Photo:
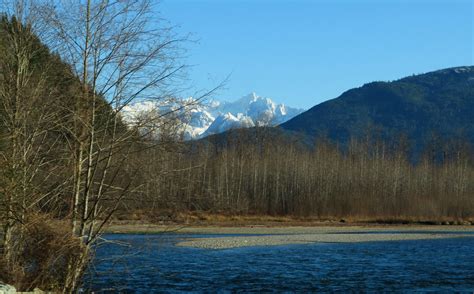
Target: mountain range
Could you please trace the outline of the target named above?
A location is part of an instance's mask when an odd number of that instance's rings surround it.
[[[409,76],[393,81],[381,81],[371,82],[344,92],[337,98],[323,102],[306,111],[275,103],[269,98],[265,98],[252,93],[233,102],[210,101],[206,104],[196,103],[190,98],[186,100],[190,108],[184,107],[178,116],[181,123],[180,131],[186,139],[198,139],[218,134],[217,138],[223,138],[228,130],[244,128],[249,129],[249,139],[256,134],[252,129],[265,126],[275,127],[291,136],[295,135],[311,145],[320,137],[324,137],[344,147],[353,138],[367,138],[367,134],[380,140],[394,143],[403,136],[412,151],[419,153],[435,140],[442,142],[452,141],[474,143],[474,66],[462,66]],[[139,102],[125,108],[125,121],[130,124],[134,116],[142,112],[149,112],[153,109],[163,112],[170,109],[169,102],[164,107],[148,102]],[[170,108],[179,109],[178,104]]]
[[[213,100],[201,103],[192,98],[188,98],[183,100],[140,101],[124,107],[123,112],[123,118],[130,125],[136,124],[145,117],[158,117],[167,113],[172,113],[174,118],[178,120],[180,126],[178,131],[186,140],[202,138],[207,136],[224,132],[232,129],[269,126],[276,126],[290,119],[303,112],[303,110],[276,103],[271,98],[261,97],[254,93],[251,93],[233,102],[222,102],[217,100]]]
[[[339,97],[323,102],[275,127],[262,129],[252,128],[236,132],[227,132],[204,139],[213,144],[224,144],[235,135],[257,143],[262,135],[275,138],[279,137],[311,147],[320,138],[331,141],[341,147],[347,146],[352,139],[382,141],[395,147],[403,145],[414,160],[429,149],[442,156],[449,155],[449,149],[470,148],[474,145],[474,66],[460,66],[406,77],[393,81],[381,81],[371,82],[344,92]]]

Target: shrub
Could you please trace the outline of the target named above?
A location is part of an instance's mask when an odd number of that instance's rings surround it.
[[[0,260],[0,280],[13,285],[20,290],[30,290],[35,288],[39,288],[45,290],[55,290],[62,289],[66,282],[67,276],[73,262],[81,259],[84,254],[86,249],[79,238],[73,236],[65,223],[54,219],[48,215],[40,214],[29,215],[22,224],[15,227],[12,241],[13,249],[13,256],[8,260]]]

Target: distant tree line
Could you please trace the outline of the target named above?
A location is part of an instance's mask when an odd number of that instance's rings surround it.
[[[319,139],[311,148],[271,129],[256,128],[249,141],[248,130],[235,130],[219,138],[220,142],[191,144],[179,152],[150,152],[141,158],[143,185],[136,199],[140,199],[137,208],[169,209],[173,211],[200,211],[216,213],[224,213],[308,217],[324,219],[347,218],[357,220],[406,220],[419,221],[451,219],[465,220],[474,218],[474,162],[472,146],[461,142],[431,145],[415,163],[409,159],[411,152],[403,137],[388,144],[370,137],[354,139],[344,148],[323,138]]]

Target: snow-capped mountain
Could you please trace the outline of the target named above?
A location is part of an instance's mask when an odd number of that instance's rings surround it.
[[[131,125],[134,125],[147,130],[153,125],[156,129],[163,129],[160,125],[173,125],[178,127],[174,131],[182,136],[186,139],[195,139],[223,132],[235,128],[245,128],[257,126],[274,126],[284,122],[303,112],[303,110],[289,107],[274,102],[269,98],[260,97],[253,92],[233,102],[222,102],[215,100],[210,101],[207,103],[199,103],[192,98],[181,100],[158,102],[145,101],[126,106],[123,110],[123,116],[125,121]],[[169,121],[180,122],[173,124]]]

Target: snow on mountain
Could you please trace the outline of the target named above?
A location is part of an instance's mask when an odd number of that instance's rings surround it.
[[[241,128],[245,128],[254,127],[255,124],[251,117],[248,116],[241,113],[238,113],[235,117],[232,113],[228,112],[228,113],[218,115],[217,117],[204,133],[200,136],[203,137],[213,134],[224,132],[231,129]]]
[[[182,127],[183,131],[183,137],[186,139],[190,139],[199,138],[211,125],[215,120],[214,115],[207,110],[203,107],[196,106],[195,108],[191,109],[187,115],[181,117],[181,122],[184,122]]]
[[[231,128],[242,128],[256,126],[274,126],[282,123],[301,113],[304,110],[288,107],[283,104],[277,104],[269,98],[260,97],[255,93],[251,93],[233,102],[223,102],[218,105],[214,105],[213,113],[217,113],[216,119],[208,129],[201,137],[225,131]]]
[[[136,125],[146,117],[149,121],[151,117],[161,117],[160,121],[166,117],[166,113],[171,113],[173,119],[180,122],[178,129],[176,131],[182,135],[184,139],[195,139],[237,128],[245,128],[257,126],[274,126],[284,122],[303,112],[303,110],[289,107],[274,102],[269,98],[260,97],[253,92],[233,102],[220,102],[216,100],[209,101],[208,103],[197,103],[194,99],[190,98],[179,101],[166,101],[161,103],[149,101],[138,102],[128,106],[123,109],[123,116],[125,121],[132,125]]]

